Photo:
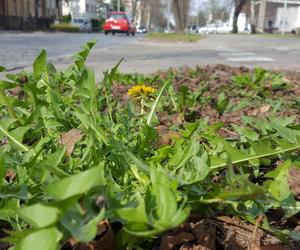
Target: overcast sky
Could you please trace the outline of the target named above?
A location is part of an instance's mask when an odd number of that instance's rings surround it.
[[[191,6],[190,11],[192,15],[193,15],[197,14],[197,10],[199,10],[201,4],[202,4],[208,0],[191,0]]]

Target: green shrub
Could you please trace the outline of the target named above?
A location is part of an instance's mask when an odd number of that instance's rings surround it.
[[[69,15],[63,15],[60,20],[60,22],[65,23],[70,23],[71,21],[71,17],[72,19],[71,14],[67,14]]]
[[[76,26],[66,23],[61,23],[57,24],[54,24],[50,26],[50,29],[53,31],[70,32],[80,32],[80,28]]]
[[[100,18],[96,19],[91,19],[92,29],[92,31],[101,32],[102,30],[102,26],[105,20],[106,19]]]

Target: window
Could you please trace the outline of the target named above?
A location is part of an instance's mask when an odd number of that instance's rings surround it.
[[[26,3],[26,12],[29,17],[31,15],[30,10],[30,3],[28,0]]]
[[[13,14],[12,12],[13,16],[17,16],[17,0],[13,0]]]
[[[89,4],[86,4],[86,12],[89,12]]]
[[[127,19],[127,16],[124,14],[112,14],[111,13],[110,18],[118,20],[123,19]]]

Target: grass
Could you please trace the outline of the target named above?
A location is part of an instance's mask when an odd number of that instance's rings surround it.
[[[63,32],[80,32],[80,28],[76,26],[72,25],[68,23],[57,23],[59,24],[54,24],[50,26],[50,28],[52,31]]]
[[[145,38],[147,39],[145,40],[156,41],[170,42],[174,43],[179,42],[193,43],[198,42],[201,38],[202,40],[202,36],[197,34],[183,33],[161,33],[155,32],[153,33],[148,33]]]

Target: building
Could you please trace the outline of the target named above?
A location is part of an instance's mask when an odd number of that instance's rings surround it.
[[[69,3],[63,3],[63,15],[71,15],[72,20],[77,19],[94,19],[98,17],[98,9],[99,1],[95,0],[70,0]]]
[[[262,32],[268,30],[271,26],[273,30],[284,31],[290,31],[296,28],[300,27],[300,0],[261,0],[259,1],[255,1],[256,9],[255,7],[256,12],[257,26],[258,31]],[[286,1],[287,5],[285,10],[284,6]]]
[[[62,0],[0,0],[0,29],[17,29],[21,30],[26,29],[44,29],[49,28],[50,24],[61,17],[62,11]]]

